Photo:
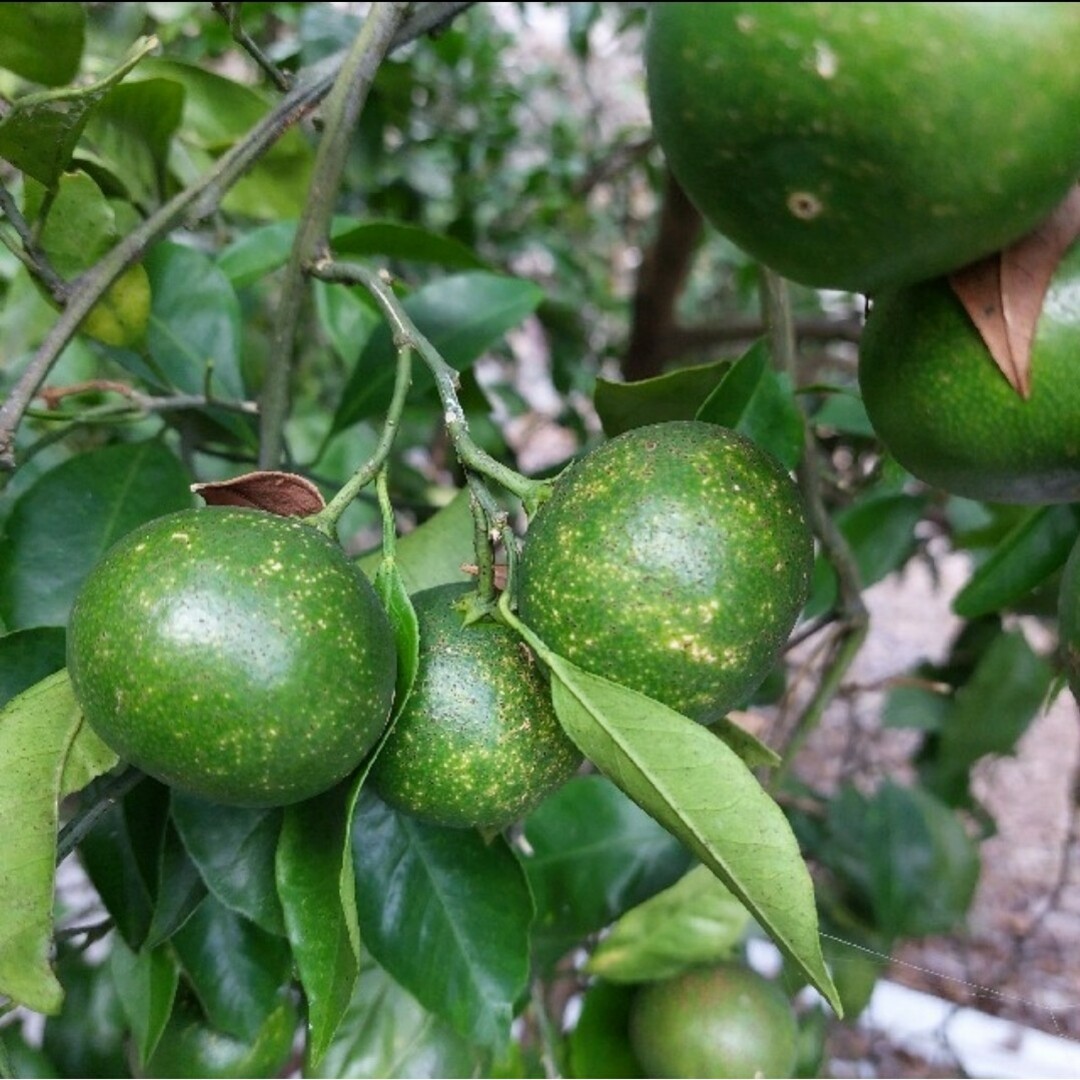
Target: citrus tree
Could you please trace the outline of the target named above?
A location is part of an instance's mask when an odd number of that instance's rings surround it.
[[[8,4],[0,7],[0,484],[0,971],[2,1075],[576,1076],[817,1074],[827,1017],[858,1015],[894,944],[959,926],[979,876],[977,839],[993,827],[969,783],[979,759],[1008,752],[1077,661],[1076,567],[1079,423],[1065,372],[1079,332],[1074,277],[1078,17],[1071,4],[1011,5],[996,23],[964,5],[926,5],[925,27],[893,26],[889,4],[474,5],[438,4]],[[965,625],[946,662],[923,666],[886,696],[883,723],[921,732],[904,781],[846,774],[828,785],[799,770],[800,757],[867,636],[865,588],[940,551],[968,550],[976,569],[954,604]],[[1059,592],[1067,647],[1060,657],[1033,649],[1015,615],[1055,622]],[[771,940],[782,968],[768,981],[746,966],[750,938]],[[925,42],[958,61],[944,87],[926,88]],[[882,110],[901,116],[916,83],[927,106],[908,126],[880,127]],[[615,64],[641,111],[613,109]],[[982,184],[974,195],[946,164],[954,153]],[[776,74],[793,49],[803,82]],[[1016,139],[1003,140],[997,118],[1007,105]],[[988,287],[1005,327],[986,324]],[[531,64],[525,34],[549,52]]]

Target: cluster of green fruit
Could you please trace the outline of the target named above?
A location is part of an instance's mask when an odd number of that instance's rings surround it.
[[[373,587],[331,538],[307,521],[232,506],[167,515],[129,533],[104,557],[83,586],[71,614],[68,667],[88,722],[121,757],[166,783],[220,802],[256,806],[284,804],[314,796],[350,774],[380,741],[394,704],[396,656],[391,626]],[[637,429],[599,447],[561,477],[529,528],[520,561],[520,616],[553,649],[591,672],[623,683],[700,722],[713,721],[744,700],[768,674],[806,599],[813,549],[795,486],[779,464],[746,438],[714,425],[684,421]],[[582,758],[555,716],[543,669],[515,631],[495,617],[466,618],[467,583],[425,590],[413,598],[420,635],[416,681],[375,759],[369,781],[390,804],[436,824],[497,830],[515,821],[576,770]]]
[[[654,5],[645,42],[649,98],[655,132],[675,176],[706,219],[753,256],[790,279],[810,286],[867,293],[872,302],[860,348],[859,381],[869,419],[884,445],[914,476],[950,493],[979,500],[1035,504],[1080,501],[1080,383],[1075,377],[1080,340],[1080,241],[1068,238],[1037,317],[1024,396],[1011,387],[950,284],[949,275],[1014,246],[1074,197],[1080,170],[1080,7],[1073,4],[677,3]],[[1062,595],[1062,627],[1068,641],[1080,643],[1080,570],[1071,570]],[[1006,323],[1016,319],[1017,300],[1006,282],[995,304]],[[1080,661],[1075,648],[1065,650],[1075,689],[1080,687]]]

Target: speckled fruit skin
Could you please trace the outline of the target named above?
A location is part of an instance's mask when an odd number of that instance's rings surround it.
[[[1068,3],[665,3],[652,5],[646,40],[647,85],[654,130],[673,172],[705,217],[746,252],[790,278],[808,285],[871,292],[941,275],[1002,247],[1029,230],[1063,198],[1080,171],[1080,5]]]
[[[383,731],[393,698],[396,656],[388,620],[370,584],[334,541],[302,521],[238,507],[183,511],[154,520],[128,534],[106,554],[82,587],[70,616],[67,662],[76,694],[93,729],[123,758],[167,784],[218,802],[249,806],[281,805],[308,798],[332,786],[357,765]]]
[[[489,617],[465,626],[457,603],[474,587],[469,584],[450,584],[423,591],[413,597],[420,633],[419,669],[412,692],[374,764],[368,779],[385,802],[418,818],[438,825],[499,830],[518,820],[575,772],[583,757],[563,731],[551,706],[550,692],[535,657],[514,631]]]
[[[549,647],[586,670],[633,688],[696,720],[710,723],[744,701],[770,671],[807,598],[814,547],[795,485],[777,461],[746,438],[724,427],[698,422],[671,422],[634,429],[598,447],[565,473],[528,528],[519,565],[519,615]]]
[[[995,364],[972,322],[944,278],[878,296],[870,312],[860,346],[859,382],[871,425],[896,459],[913,474],[931,485],[971,499],[1034,504],[1080,500],[1080,242],[1071,247],[1056,271],[1038,323],[1032,353],[1032,390],[1027,400],[1016,394]]]
[[[797,1058],[797,1023],[789,1001],[778,987],[749,968],[727,964],[707,968],[693,969],[671,979],[647,984],[637,991],[630,1010],[630,1043],[648,1078],[692,1078],[791,1077]]]
[[[1066,563],[1059,589],[1059,652],[1071,690],[1075,698],[1080,702],[1080,541],[1074,547]]]

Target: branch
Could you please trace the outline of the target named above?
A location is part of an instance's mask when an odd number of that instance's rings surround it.
[[[60,354],[90,310],[124,271],[141,260],[150,245],[189,216],[199,219],[212,212],[223,195],[266,150],[290,128],[313,111],[330,90],[344,58],[338,54],[319,63],[241,140],[233,146],[205,176],[170,200],[119,243],[92,268],[73,282],[67,306],[0,408],[0,470],[15,471],[14,436],[23,415]],[[409,19],[399,27],[391,46],[395,49],[427,33],[435,32],[472,3],[459,1],[418,4]]]
[[[324,109],[324,129],[318,150],[306,204],[295,235],[283,281],[280,300],[271,336],[270,362],[266,370],[261,398],[260,444],[259,459],[261,468],[276,468],[282,456],[284,426],[289,406],[289,393],[297,333],[305,290],[305,265],[326,250],[331,219],[338,195],[342,173],[357,121],[377,71],[405,15],[407,4],[394,2],[373,5],[339,73]]]
[[[235,43],[248,53],[256,63],[268,76],[280,91],[287,92],[291,84],[288,75],[281,71],[267,56],[240,24],[240,3],[227,3],[220,0],[213,0],[212,6],[222,17],[228,26]]]

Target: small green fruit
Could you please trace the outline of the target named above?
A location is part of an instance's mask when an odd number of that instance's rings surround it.
[[[779,463],[750,440],[724,427],[697,422],[671,422],[634,429],[604,444],[578,462],[560,480],[529,526],[519,566],[519,612],[523,621],[553,650],[586,670],[635,689],[698,721],[711,722],[743,702],[769,673],[806,600],[814,548],[795,485]]]
[[[583,758],[562,730],[551,704],[550,692],[535,657],[514,631],[490,617],[465,625],[459,603],[473,586],[453,583],[424,591],[413,597],[420,635],[419,669],[412,692],[372,767],[369,780],[382,798],[392,806],[436,825],[500,830],[520,818],[574,773]]]
[[[792,1077],[797,1055],[797,1024],[790,1003],[779,987],[747,967],[726,964],[691,970],[667,980],[646,984],[635,994],[630,1013],[630,1043],[648,1078],[687,1078]]]
[[[978,500],[1037,504],[1080,500],[1080,380],[1076,379],[1080,354],[1080,243],[1073,245],[1059,265],[1044,302],[1032,348],[1030,397],[1017,394],[997,367],[975,327],[944,277],[879,296],[873,304],[860,345],[859,382],[870,422],[886,447],[905,468],[927,483],[954,494]]]
[[[237,507],[182,511],[153,521],[129,533],[104,556],[82,587],[69,617],[68,664],[76,695],[92,728],[123,758],[163,782],[215,801],[248,806],[272,806],[305,799],[325,790],[352,771],[376,741],[386,723],[393,697],[396,657],[388,620],[369,582],[329,537],[300,520]]]
[[[653,3],[645,42],[648,92],[655,134],[676,177],[705,217],[746,252],[797,282],[871,293],[943,274],[1005,246],[1035,226],[1066,194],[1080,172],[1080,6],[1068,3],[750,3]]]

